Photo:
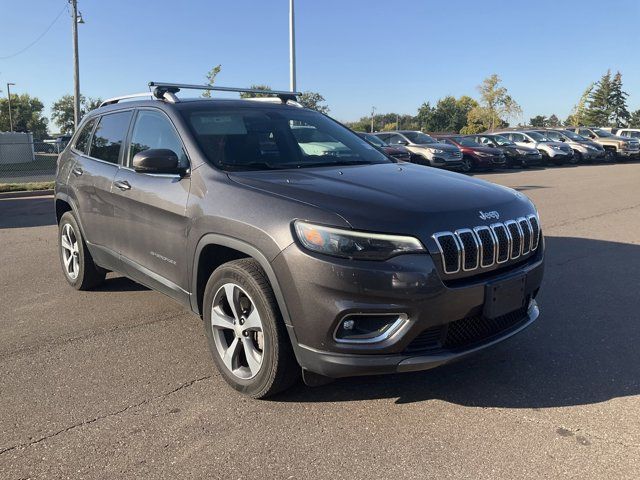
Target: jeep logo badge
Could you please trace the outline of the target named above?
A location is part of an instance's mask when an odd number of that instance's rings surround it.
[[[494,219],[498,220],[500,217],[499,213],[496,211],[489,211],[487,212],[479,211],[479,217],[483,220]]]

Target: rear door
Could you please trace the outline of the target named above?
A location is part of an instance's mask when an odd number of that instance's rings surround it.
[[[69,179],[69,183],[75,199],[86,241],[94,245],[110,251],[114,250],[114,212],[111,186],[118,170],[122,152],[122,148],[131,117],[132,111],[120,111],[103,115],[87,124],[95,122],[92,135],[89,135],[90,139],[84,136],[84,131],[79,135],[74,148],[75,160]],[[86,146],[77,142],[88,142]]]
[[[188,289],[186,257],[186,241],[188,229],[186,210],[191,181],[189,176],[139,173],[131,169],[134,155],[147,149],[168,149],[174,151],[187,171],[190,165],[182,140],[168,116],[158,108],[144,108],[137,111],[132,126],[122,168],[116,174],[113,191],[115,199],[116,235],[116,245],[128,275],[141,282],[183,301]]]

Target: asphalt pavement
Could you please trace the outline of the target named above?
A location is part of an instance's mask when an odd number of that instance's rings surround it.
[[[201,320],[168,298],[112,273],[100,291],[78,293],[65,283],[58,260],[52,197],[0,200],[0,479],[53,478],[240,478],[365,479],[639,478],[640,466],[640,163],[504,171],[477,176],[522,190],[537,204],[547,242],[546,274],[539,300],[542,316],[532,327],[509,341],[459,363],[420,373],[347,379],[312,389],[301,384],[269,401],[253,401],[231,390],[216,372],[208,352]]]

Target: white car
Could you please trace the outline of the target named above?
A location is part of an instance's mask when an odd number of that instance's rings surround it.
[[[561,142],[555,142],[539,132],[530,130],[523,130],[519,131],[497,131],[491,133],[500,135],[507,138],[517,145],[524,147],[532,147],[539,150],[543,157],[543,161],[549,161],[555,164],[561,164],[572,161],[573,155],[573,149],[568,145]]]
[[[640,139],[640,129],[630,128],[622,128],[620,129],[614,129],[616,130],[611,132],[618,136],[630,138],[633,138]]]

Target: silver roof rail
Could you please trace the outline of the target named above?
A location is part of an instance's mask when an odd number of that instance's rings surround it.
[[[210,91],[235,92],[242,93],[249,93],[271,95],[280,99],[283,104],[290,100],[296,101],[299,94],[301,93],[297,92],[270,90],[244,88],[230,87],[223,87],[204,85],[185,84],[161,82],[149,82],[149,87],[153,89],[154,96],[157,98],[163,98],[166,93],[174,94],[183,89],[190,89]]]
[[[281,98],[275,97],[252,97],[244,99],[251,101],[271,103],[284,103],[295,106],[300,108],[304,108],[302,104],[294,100],[287,100],[286,102],[282,102]]]
[[[99,106],[99,108],[104,106],[118,103],[123,100],[144,97],[149,97],[153,98],[153,94],[151,92],[142,93],[132,94],[114,97],[104,100]]]

